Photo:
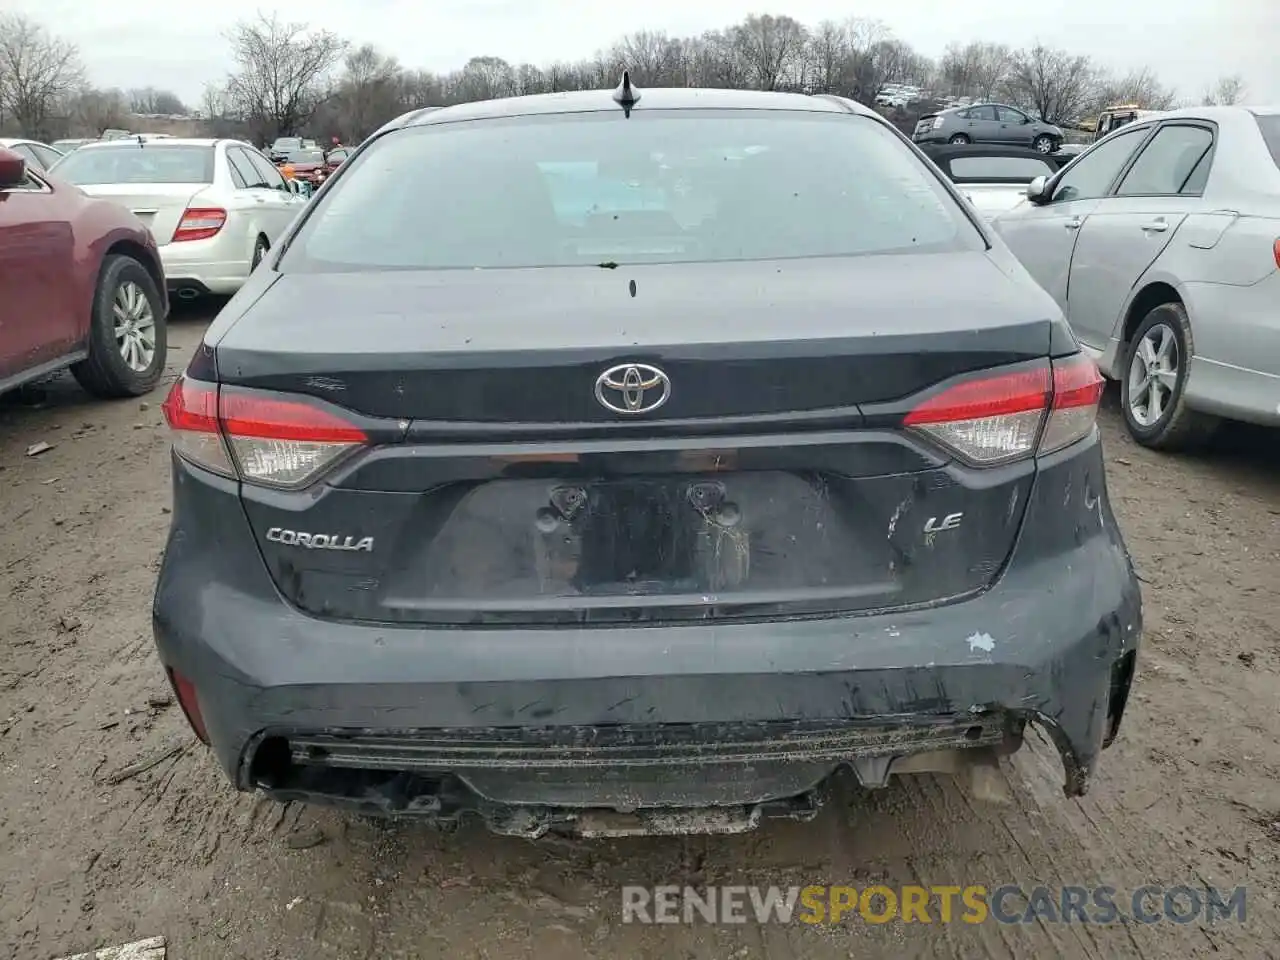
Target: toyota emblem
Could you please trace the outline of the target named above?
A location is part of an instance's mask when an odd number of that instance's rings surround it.
[[[607,409],[620,414],[638,414],[649,413],[663,406],[672,394],[670,380],[662,370],[654,366],[638,363],[623,363],[605,370],[596,380],[595,395],[600,404]]]

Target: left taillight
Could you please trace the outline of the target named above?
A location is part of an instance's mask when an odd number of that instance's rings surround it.
[[[1086,354],[1023,369],[988,374],[958,383],[923,401],[904,417],[904,425],[922,433],[976,466],[991,466],[1014,461],[1036,453],[1049,454],[1089,436],[1093,429],[1104,382],[1095,364]]]
[[[226,223],[227,213],[225,209],[208,207],[192,207],[185,210],[171,240],[173,243],[206,239],[216,236]]]
[[[369,441],[366,432],[335,413],[310,403],[232,387],[221,387],[183,377],[174,384],[162,408],[172,433],[175,452],[183,458],[210,471],[260,485],[283,488],[296,488],[309,484],[346,455]]]

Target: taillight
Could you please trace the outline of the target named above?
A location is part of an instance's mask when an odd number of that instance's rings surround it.
[[[1274,243],[1273,250],[1275,261],[1278,267],[1280,267],[1280,238],[1277,238]]]
[[[1054,391],[1052,405],[1039,448],[1041,455],[1057,451],[1090,435],[1094,427],[1105,383],[1094,361],[1086,355],[1078,354],[1070,358],[1053,362]]]
[[[180,242],[207,239],[216,235],[226,223],[227,211],[220,208],[198,208],[192,207],[185,210],[170,242]]]
[[[173,435],[174,449],[179,455],[205,469],[256,484],[287,488],[301,487],[314,480],[341,457],[369,441],[364,431],[335,413],[314,404],[231,387],[220,388],[183,377],[174,384],[162,408]]]
[[[905,417],[904,424],[921,432],[976,466],[989,466],[1020,459],[1036,452],[1043,454],[1059,450],[1091,434],[1104,384],[1096,366],[1088,356],[1080,354],[1067,359],[1027,369],[993,374],[961,382],[922,402]]]

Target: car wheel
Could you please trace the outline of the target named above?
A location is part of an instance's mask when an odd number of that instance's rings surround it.
[[[1219,423],[1216,418],[1190,409],[1185,398],[1185,388],[1194,346],[1186,310],[1180,303],[1168,303],[1156,307],[1145,316],[1128,343],[1121,389],[1122,410],[1129,432],[1138,443],[1154,449],[1170,451],[1191,449],[1207,440]]]
[[[1042,154],[1050,154],[1054,152],[1056,146],[1054,138],[1046,134],[1042,134],[1034,139],[1033,144],[1033,148],[1038,152]]]
[[[88,357],[72,367],[73,375],[86,391],[101,398],[117,398],[143,395],[155,387],[164,369],[167,349],[166,320],[156,283],[140,262],[128,256],[110,255],[104,260],[93,302],[88,335]]]
[[[958,133],[953,135],[948,139],[948,143],[961,145],[962,144],[969,144],[971,141],[968,135],[962,133]]]
[[[269,244],[265,236],[259,235],[256,240],[251,262],[251,272],[257,269],[257,268],[269,250]]]

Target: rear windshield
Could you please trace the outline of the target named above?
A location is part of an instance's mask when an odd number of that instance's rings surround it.
[[[471,268],[747,260],[984,248],[984,240],[937,178],[891,131],[872,119],[820,113],[694,110],[637,112],[627,121],[619,111],[429,125],[391,133],[358,155],[307,220],[283,263],[287,270]]]
[[[214,151],[212,146],[186,145],[169,145],[152,140],[144,145],[133,143],[76,150],[59,161],[51,172],[62,179],[75,185],[209,183],[213,181]]]
[[[315,150],[297,150],[289,153],[287,158],[289,163],[320,163],[324,161],[324,153],[317,149]]]
[[[983,182],[1006,182],[1027,183],[1039,176],[1051,176],[1058,169],[1049,162],[1033,157],[981,156],[955,157],[949,163],[950,175],[958,182],[976,183]]]
[[[1280,114],[1259,115],[1256,118],[1272,157],[1278,167],[1280,167]]]

